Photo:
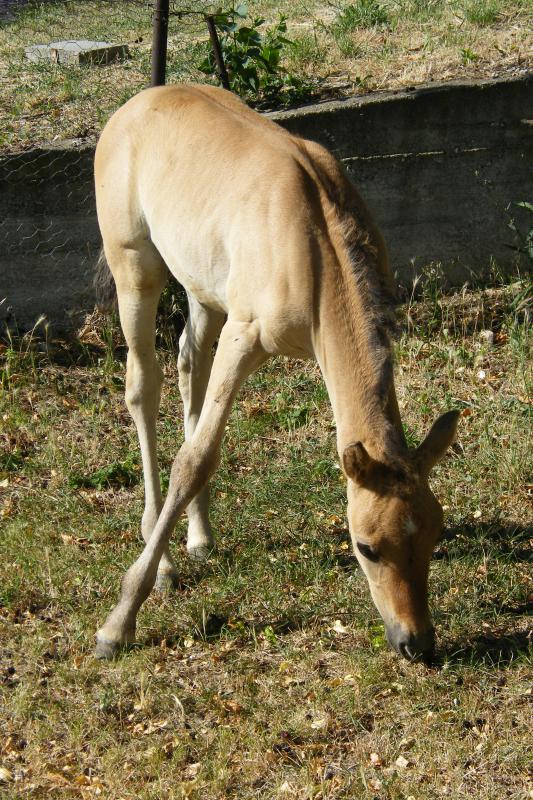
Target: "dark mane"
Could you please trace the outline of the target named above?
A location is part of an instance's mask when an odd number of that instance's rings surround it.
[[[367,207],[355,188],[342,164],[328,152],[315,143],[295,138],[295,143],[310,161],[306,166],[311,169],[327,201],[325,211],[330,231],[337,242],[336,250],[341,267],[348,270],[362,303],[362,308],[368,315],[370,324],[383,344],[396,334],[397,322],[396,310],[398,303],[396,289],[389,265],[386,247]]]
[[[397,332],[397,314],[398,300],[396,288],[388,266],[388,259],[383,242],[377,241],[367,227],[368,223],[352,213],[344,216],[341,223],[343,236],[351,268],[358,291],[364,299],[369,313],[372,317],[373,324],[384,336],[393,337]]]
[[[342,238],[340,268],[343,274],[347,308],[352,317],[352,323],[357,332],[358,355],[361,366],[359,381],[366,397],[368,429],[374,431],[376,441],[382,441],[383,449],[377,457],[396,470],[402,480],[397,479],[398,486],[408,485],[412,477],[410,464],[405,457],[405,442],[389,419],[387,407],[393,394],[394,380],[394,354],[391,340],[397,335],[397,295],[389,268],[385,246],[366,214],[366,209],[351,209],[341,215],[337,206],[337,230]]]
[[[355,188],[342,164],[326,150],[316,143],[295,138],[295,142],[305,157],[302,164],[312,177],[319,191],[330,242],[335,252],[336,267],[333,274],[330,301],[336,305],[337,316],[350,339],[352,348],[354,391],[359,397],[361,410],[365,418],[365,427],[374,443],[380,443],[374,457],[394,462],[402,471],[407,472],[404,456],[405,444],[402,435],[391,422],[389,403],[394,395],[392,338],[396,333],[396,293],[385,244],[369,210]]]

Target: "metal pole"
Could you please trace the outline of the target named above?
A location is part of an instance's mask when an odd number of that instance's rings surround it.
[[[222,51],[215,24],[213,15],[207,15],[206,19],[211,41],[214,56],[220,79],[224,88],[230,91],[230,86],[229,77],[224,62]]]
[[[169,0],[154,0],[153,21],[152,58],[151,86],[165,85],[166,62],[169,10]]]

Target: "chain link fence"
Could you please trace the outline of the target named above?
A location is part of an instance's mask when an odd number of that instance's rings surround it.
[[[79,310],[92,307],[91,275],[101,242],[96,221],[92,171],[94,147],[99,134],[110,115],[129,98],[150,84],[151,66],[153,1],[147,0],[0,0],[0,318],[13,330],[30,328],[41,313],[52,315],[59,328],[74,328],[80,318]],[[170,2],[167,75],[169,82],[206,79],[197,69],[209,50],[209,35],[204,16],[213,9],[202,1],[190,7]]]

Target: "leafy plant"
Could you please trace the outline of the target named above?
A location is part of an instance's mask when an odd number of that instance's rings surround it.
[[[501,14],[501,9],[498,0],[471,0],[461,5],[461,10],[464,15],[466,20],[470,23],[477,26],[482,27],[490,25],[497,21]]]
[[[32,329],[21,336],[14,336],[8,326],[0,333],[0,391],[15,391],[17,386],[32,381],[38,381],[40,364],[44,360],[48,347],[48,323],[43,315],[37,320]],[[5,343],[1,339],[5,339]]]
[[[24,457],[16,448],[14,451],[5,453],[0,453],[0,473],[9,472],[17,472],[24,464]]]
[[[221,34],[220,43],[223,58],[229,77],[230,89],[237,94],[251,99],[281,102],[286,104],[309,95],[312,90],[312,83],[288,72],[280,64],[283,48],[293,43],[285,36],[287,28],[286,17],[280,14],[278,23],[262,32],[260,28],[265,21],[263,17],[254,17],[249,25],[238,23],[246,18],[248,13],[246,5],[239,5],[214,15],[215,26]],[[208,75],[218,75],[218,70],[214,55],[211,50],[199,66],[200,71]]]
[[[342,33],[350,32],[359,28],[369,28],[380,25],[387,24],[389,20],[387,12],[380,4],[377,0],[357,0],[357,2],[349,5],[342,9],[337,16],[333,25],[337,32]]]
[[[465,65],[471,63],[478,61],[481,57],[469,48],[462,48],[461,51],[462,60]]]
[[[76,489],[81,488],[106,489],[111,487],[126,486],[132,486],[139,482],[139,467],[132,456],[128,456],[123,462],[116,462],[101,468],[88,475],[71,475],[69,482],[69,486]]]
[[[512,246],[518,253],[526,255],[529,261],[533,264],[533,219],[532,219],[529,229],[524,233],[519,229],[514,219],[515,218],[509,218],[508,227],[514,232],[518,241],[518,245]],[[524,209],[532,214],[533,214],[533,204],[525,201],[516,202],[516,206]]]
[[[308,424],[310,417],[310,411],[307,405],[294,403],[294,397],[284,391],[275,394],[274,405],[279,426],[283,429],[291,431]]]

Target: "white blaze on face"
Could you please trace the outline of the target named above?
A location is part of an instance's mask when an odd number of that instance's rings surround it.
[[[405,531],[407,535],[411,536],[417,532],[417,527],[412,517],[411,516],[407,516],[405,522]]]

